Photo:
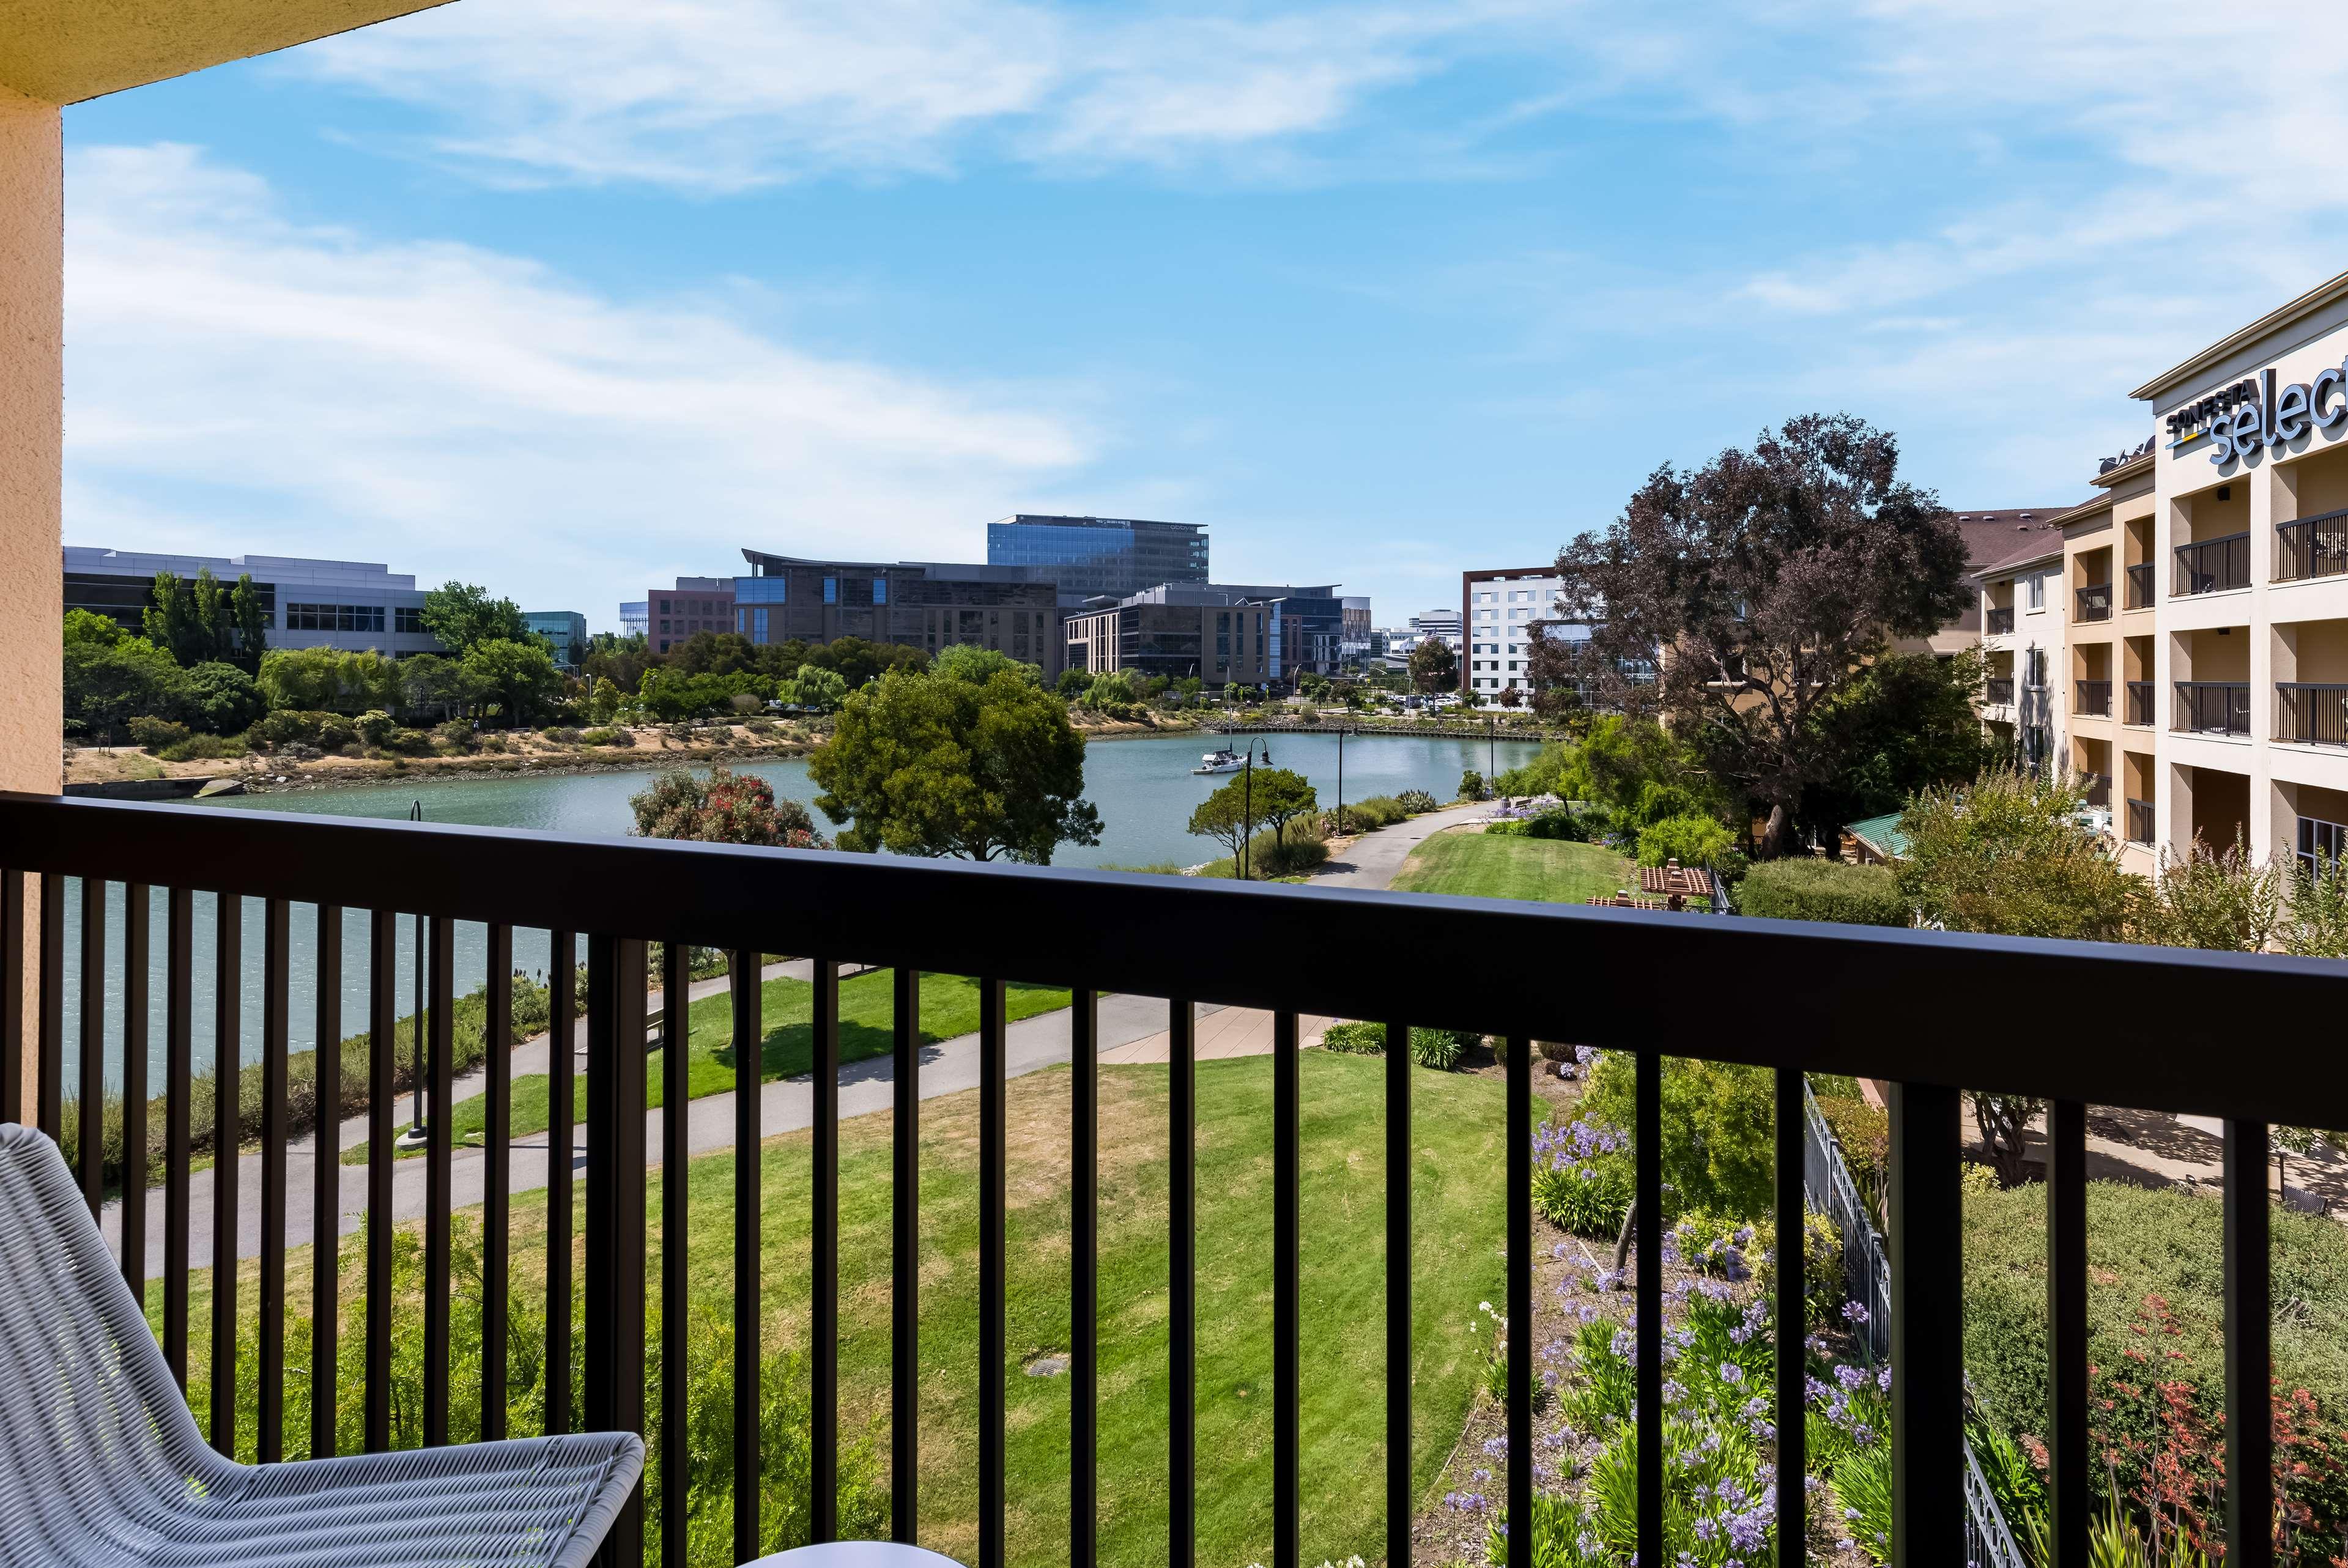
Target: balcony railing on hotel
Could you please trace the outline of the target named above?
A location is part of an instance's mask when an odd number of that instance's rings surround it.
[[[185,1379],[197,1274],[209,1263],[211,1440],[238,1448],[241,1379],[254,1383],[263,1461],[305,1425],[321,1454],[336,1444],[337,1289],[365,1298],[358,1357],[366,1447],[391,1447],[394,1094],[399,924],[426,919],[431,1058],[420,1225],[420,1431],[427,1446],[449,1440],[455,1390],[486,1389],[484,1437],[505,1432],[507,1336],[485,1336],[479,1367],[452,1377],[452,932],[483,923],[487,1038],[510,1039],[516,928],[551,933],[552,1037],[570,1039],[583,937],[586,1084],[551,1077],[546,1359],[550,1425],[566,1423],[572,1387],[592,1428],[644,1431],[655,1407],[664,1561],[683,1562],[688,1418],[687,1234],[705,1272],[731,1228],[736,1560],[757,1556],[761,1539],[761,1161],[737,1159],[726,1202],[689,1209],[688,1053],[681,1035],[660,1056],[666,1159],[657,1240],[646,1220],[648,940],[664,944],[657,996],[685,1016],[690,946],[716,947],[755,974],[764,954],[812,954],[808,1532],[838,1532],[842,1276],[839,975],[843,960],[893,969],[889,1276],[891,1532],[911,1541],[919,1518],[922,1291],[967,1291],[975,1307],[974,1568],[1005,1561],[1008,1311],[1007,980],[1071,990],[1068,1096],[1069,1560],[1092,1568],[1098,1507],[1098,1002],[1103,994],[1169,998],[1166,1539],[1156,1555],[1193,1563],[1198,1547],[1198,1002],[1267,1009],[1272,1015],[1269,1563],[1293,1568],[1300,1542],[1303,1268],[1302,1016],[1413,1022],[1486,1032],[1500,1044],[1502,1171],[1462,1172],[1505,1202],[1507,1477],[1496,1498],[1520,1530],[1533,1513],[1534,1039],[1569,1040],[1635,1054],[1635,1386],[1643,1412],[1664,1409],[1663,1052],[1656,1009],[1691,974],[1834,974],[1835,985],[1786,985],[1706,1034],[1705,1053],[1773,1069],[1778,1212],[1804,1202],[1806,1070],[1888,1079],[1893,1470],[1897,1562],[1955,1564],[1965,1533],[1960,1087],[2050,1101],[2045,1228],[2050,1285],[2047,1449],[2053,1541],[2063,1563],[2084,1562],[2098,1479],[2090,1444],[2084,1108],[2091,1102],[2224,1119],[2224,1425],[2230,1563],[2268,1561],[2271,1434],[2270,1122],[2348,1126],[2348,1052],[2305,1052],[2293,1042],[2330,1037],[2348,995],[2348,967],[2325,961],[833,853],[592,838],[0,795],[0,1115],[63,1132],[70,1048],[80,1085],[121,1084],[131,1127],[159,1116],[165,1131],[160,1340]],[[297,962],[318,998],[317,1037],[339,1039],[345,903],[364,908],[368,1197],[355,1272],[338,1276],[339,1165],[314,1161],[313,1377],[288,1366],[289,1028]],[[976,1263],[971,1275],[927,1278],[921,1243],[920,972],[978,976]],[[191,1258],[192,1076],[200,896],[215,934],[209,1037],[242,1039],[243,997],[259,997],[258,1312],[240,1316],[236,1158],[210,1172],[211,1258]],[[1412,1408],[1413,1269],[1388,1266],[1380,1305],[1347,1331],[1383,1338],[1383,1368],[1348,1397],[1381,1401],[1385,1555],[1407,1568],[1419,1497]],[[512,1069],[491,1049],[479,1256],[484,1315],[497,1322],[511,1299]],[[1993,995],[2023,1016],[2048,1016],[2084,995],[2159,995],[2126,1054],[2023,1031],[1982,1031],[1968,1010],[1919,999]],[[1379,1068],[1385,1118],[1380,1195],[1387,1260],[1413,1255],[1413,1099],[1426,1074],[1396,1047]],[[1637,1532],[1640,1561],[1664,1562],[1664,1422],[1638,1425]],[[108,1177],[105,1096],[84,1092],[75,1109],[82,1183],[95,1212]],[[1804,1357],[1776,1357],[1773,1394],[1779,1429],[1799,1443]],[[1801,1463],[1776,1471],[1776,1526],[1798,1539],[1810,1509]],[[146,1204],[123,1204],[121,1268],[135,1293],[147,1285]],[[1804,1322],[1804,1269],[1793,1249],[1781,1253],[1772,1289],[1776,1323]],[[759,987],[736,985],[730,1033],[736,1060],[758,1061]],[[584,1114],[584,1263],[571,1249],[573,1104]],[[1295,934],[1330,951],[1409,954],[1376,969],[1296,962]],[[602,1560],[644,1558],[644,1493],[624,1511]],[[68,1046],[68,878],[78,881],[78,1024]],[[160,982],[150,995],[149,920],[108,923],[109,902],[143,914],[160,899]],[[736,1095],[737,1151],[761,1135],[758,1092]],[[129,1139],[119,1190],[147,1192],[144,1139]],[[240,1142],[238,1095],[212,1096],[221,1148]],[[249,970],[242,945],[245,900],[258,900],[263,935]],[[667,1330],[649,1355],[647,1277],[656,1280]],[[150,1006],[161,1040],[160,1108],[149,1104]],[[323,1075],[320,1124],[342,1116],[335,1074]],[[1543,952],[1541,965],[1489,965],[1492,951]],[[575,1360],[569,1326],[576,1283],[587,1326]],[[288,1409],[289,1383],[308,1386],[308,1410]]]
[[[2250,686],[2245,683],[2177,682],[2176,688],[2178,702],[2175,728],[2181,731],[2245,736],[2250,733]]]
[[[2080,716],[2107,717],[2111,715],[2112,684],[2109,680],[2082,680],[2075,681],[2075,710]]]
[[[2281,582],[2348,573],[2348,510],[2341,510],[2277,525],[2274,580]]]
[[[2250,583],[2250,534],[2246,531],[2176,548],[2176,595],[2184,596],[2249,586]]]
[[[2150,727],[2154,722],[2154,683],[2147,681],[2127,681],[2127,713],[2125,722],[2130,725]]]
[[[2277,683],[2274,740],[2332,747],[2348,746],[2348,685],[2294,683]]]
[[[2087,773],[2083,775],[2085,802],[2087,806],[2096,808],[2108,808],[2111,801],[2111,778],[2109,774]]]
[[[2127,801],[2127,841],[2132,843],[2151,844],[2155,838],[2155,810],[2153,802],[2129,798]]]
[[[2148,609],[2153,606],[2154,583],[2152,563],[2146,562],[2126,567],[2126,593],[2124,607],[2128,610]]]
[[[1986,614],[1986,630],[1989,634],[2010,634],[2013,630],[2015,612],[2012,606],[1990,608]]]
[[[2098,622],[2109,620],[2113,612],[2112,584],[2107,582],[2080,588],[2075,594],[2077,619],[2083,622]]]
[[[2015,690],[2014,679],[2010,676],[1990,676],[1984,682],[1984,701],[1991,706],[2011,705],[2014,701]]]

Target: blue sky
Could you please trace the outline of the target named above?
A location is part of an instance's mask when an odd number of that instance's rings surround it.
[[[980,558],[985,521],[1018,510],[1163,517],[1209,523],[1220,579],[1345,583],[1387,623],[1456,598],[1462,568],[1532,563],[1607,518],[1656,463],[1696,463],[1795,412],[1844,408],[1901,434],[1908,474],[1961,510],[2075,501],[2098,458],[2150,431],[2130,386],[2348,265],[2348,175],[2337,108],[2348,88],[2348,6],[2263,6],[2259,23],[2168,0],[1889,0],[1657,7],[1533,3],[1141,5],[934,0],[461,0],[437,12],[67,109],[67,542],[366,558],[614,624],[616,603],[678,573],[733,573],[740,547],[880,558]]]

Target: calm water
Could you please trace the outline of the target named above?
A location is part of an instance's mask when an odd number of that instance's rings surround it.
[[[657,769],[547,777],[499,775],[225,799],[180,810],[247,810],[360,818],[405,819],[418,802],[427,821],[593,836],[624,836],[632,823],[628,802],[656,773]],[[1218,852],[1212,843],[1183,830],[1194,807],[1227,779],[1189,773],[1212,738],[1189,736],[1096,741],[1086,750],[1086,796],[1101,813],[1102,841],[1097,847],[1063,846],[1055,863],[1082,866],[1200,862]],[[1534,743],[1376,738],[1347,740],[1343,746],[1343,794],[1347,801],[1417,788],[1449,799],[1465,769],[1519,766],[1539,749]],[[297,904],[293,912],[290,1033],[294,1050],[311,1048],[315,1032],[314,907]],[[1340,749],[1335,737],[1254,737],[1274,765],[1305,773],[1328,805],[1338,799]],[[249,899],[244,903],[241,1059],[258,1060],[262,1006],[262,905]],[[213,1056],[211,985],[216,907],[212,894],[196,896],[196,1070],[207,1071]],[[368,1001],[365,965],[366,914],[345,912],[343,1033],[362,1027]],[[164,947],[163,895],[157,892],[152,905],[149,1053],[160,1082]],[[68,882],[67,1078],[71,1085],[78,1013],[78,884]],[[123,908],[118,884],[109,904],[108,1040],[118,1052]],[[485,935],[481,926],[461,922],[457,930],[455,990],[461,995],[485,978]],[[815,792],[803,760],[779,760],[740,769],[769,781],[778,794],[811,804]],[[517,968],[542,975],[547,958],[547,934],[517,929],[513,939]],[[399,925],[398,1011],[407,1016],[413,993],[413,922]],[[118,1087],[119,1065],[110,1068],[109,1087]]]

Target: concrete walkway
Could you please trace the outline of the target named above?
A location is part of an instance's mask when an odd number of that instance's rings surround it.
[[[1312,880],[1313,885],[1387,891],[1410,852],[1434,834],[1448,828],[1481,820],[1493,810],[1490,803],[1473,803],[1434,811],[1358,837]]]

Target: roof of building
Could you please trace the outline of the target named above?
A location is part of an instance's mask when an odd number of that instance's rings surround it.
[[[1887,860],[1903,858],[1910,846],[1909,838],[1899,829],[1902,812],[1893,812],[1847,825],[1846,830],[1878,855]]]
[[[2064,506],[1955,512],[1954,516],[1967,544],[1969,564],[1975,573],[2009,560],[2024,545],[2035,543],[2048,535],[2047,521],[2069,508]]]
[[[2209,369],[2245,347],[2330,304],[2348,297],[2348,273],[2342,273],[2207,347],[2135,389],[2129,396],[2138,399],[2157,399],[2161,393]]]

